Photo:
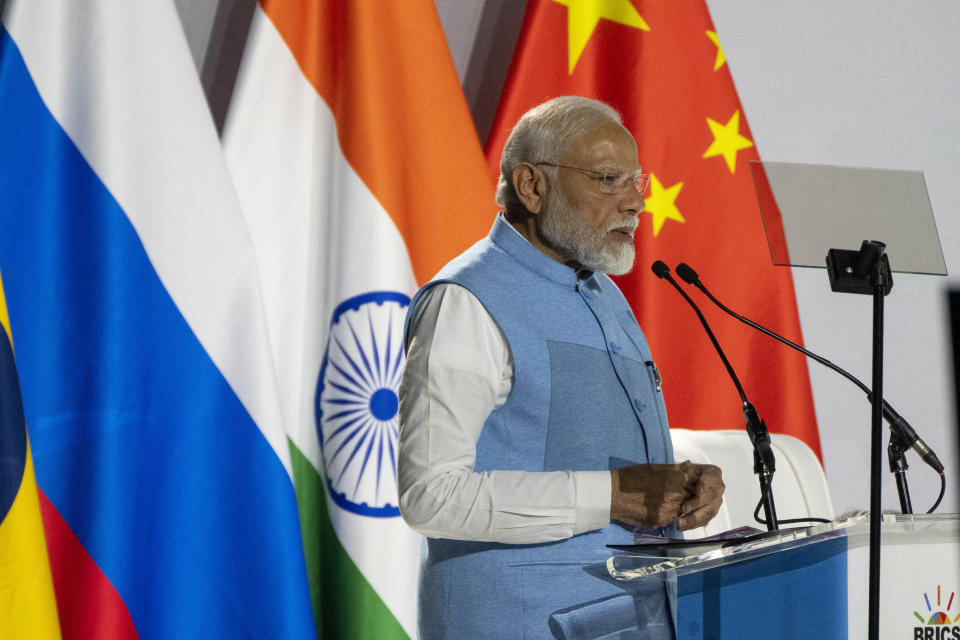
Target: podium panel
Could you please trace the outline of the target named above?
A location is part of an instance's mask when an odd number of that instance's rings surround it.
[[[623,581],[677,579],[677,640],[735,638],[739,640],[781,638],[843,639],[864,637],[867,632],[868,604],[869,516],[862,516],[813,527],[770,532],[754,537],[685,545],[667,544],[613,555],[606,564],[611,577]],[[880,637],[885,639],[960,640],[960,516],[954,515],[885,515],[881,525],[881,590]]]
[[[678,617],[677,640],[719,639],[723,638],[758,639],[816,638],[820,640],[846,640],[848,633],[847,543],[844,538],[835,538],[822,543],[788,550],[681,576],[678,580]]]
[[[960,528],[956,519],[950,524],[947,516],[887,516],[882,526],[880,613],[880,639],[960,640]],[[848,621],[849,638],[865,637],[866,629],[869,553],[865,542],[848,551],[848,599],[851,615]]]

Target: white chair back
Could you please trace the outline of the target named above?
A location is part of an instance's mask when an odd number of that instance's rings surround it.
[[[745,430],[705,430],[671,429],[676,462],[689,459],[694,462],[714,464],[722,469],[725,486],[724,503],[718,515],[704,527],[685,532],[685,537],[690,539],[713,535],[745,525],[762,529],[766,528],[754,520],[753,514],[760,497],[759,482],[753,471],[753,449]],[[813,451],[802,441],[794,437],[780,434],[770,434],[776,462],[773,484],[774,499],[778,520],[805,517],[834,518],[834,512],[823,468]],[[764,517],[762,507],[759,516]]]

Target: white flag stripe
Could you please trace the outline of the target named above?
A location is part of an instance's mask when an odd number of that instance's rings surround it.
[[[270,337],[290,438],[325,478],[314,407],[319,372],[325,351],[333,312],[340,302],[367,292],[394,291],[411,296],[417,287],[405,244],[392,219],[349,164],[339,146],[333,113],[304,76],[276,28],[257,6],[223,135],[227,160],[257,253]],[[343,510],[328,497],[328,508],[340,543],[409,635],[414,638],[417,564],[420,539],[399,517],[368,517]]]
[[[258,6],[252,25],[223,134],[228,166],[257,252],[267,320],[290,438],[318,469],[321,465],[314,415],[314,393],[332,314],[339,301],[370,291],[393,290],[412,295],[417,288],[405,245],[395,224],[343,156],[337,140],[333,114],[302,73],[279,34]],[[371,268],[374,257],[377,263],[393,265],[391,269]]]
[[[182,47],[171,47],[167,36],[183,31],[171,2],[93,4],[74,0],[48,0],[36,3],[18,3],[9,9],[4,23],[18,44],[44,102],[127,215],[143,243],[152,264],[181,313],[290,473],[291,467],[263,317],[254,254],[225,165],[219,142],[185,38]],[[79,58],[73,68],[97,70],[95,78],[78,75],[65,80],[56,60]],[[50,46],[62,47],[63,52],[51,55]]]

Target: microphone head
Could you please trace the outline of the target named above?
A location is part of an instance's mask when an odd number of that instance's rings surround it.
[[[685,263],[680,263],[676,268],[676,272],[683,280],[689,284],[694,285],[699,281],[699,277],[695,270]]]
[[[657,277],[662,279],[666,277],[670,274],[670,270],[668,266],[661,260],[656,260],[651,266],[652,271]]]

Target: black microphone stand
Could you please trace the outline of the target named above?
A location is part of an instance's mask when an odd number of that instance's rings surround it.
[[[699,308],[670,274],[669,267],[658,259],[651,267],[657,277],[668,281],[682,296],[694,310],[733,382],[743,403],[743,413],[749,438],[754,448],[754,471],[758,476],[768,532],[779,529],[774,502],[772,487],[772,480],[775,469],[775,457],[772,450],[770,436],[764,421],[760,418],[755,408],[749,401],[737,376],[721,348],[716,338]]]
[[[902,513],[907,514],[913,513],[909,492],[906,479],[906,471],[908,467],[905,455],[905,451],[909,448],[909,444],[896,432],[891,432],[890,440],[887,448],[889,468],[895,477]]]
[[[770,438],[765,422],[761,419],[753,405],[745,400],[743,412],[746,423],[746,429],[754,449],[754,472],[758,477],[768,531],[777,530],[779,526],[775,508],[772,486],[772,479],[775,468],[775,461]]]
[[[919,437],[906,420],[892,408],[887,401],[883,399],[883,417],[889,423],[891,436],[888,452],[891,472],[895,474],[902,512],[906,514],[913,514],[905,472],[908,468],[904,455],[907,449],[915,449],[924,461],[939,474],[943,477],[944,467],[935,454]],[[872,403],[873,397],[870,388],[854,376],[830,361],[781,336],[761,325],[733,311],[716,298],[702,282],[694,269],[685,263],[680,263],[676,268],[676,273],[686,282],[696,287],[712,302],[726,313],[751,327],[833,370],[846,378],[857,386],[866,394],[868,401]],[[940,502],[939,498],[928,513],[932,512]]]
[[[873,294],[873,368],[872,399],[870,532],[869,541],[869,591],[868,636],[871,640],[879,637],[881,522],[881,474],[883,403],[882,393],[883,371],[883,334],[884,312],[883,299],[892,289],[892,278],[884,242],[864,240],[859,251],[830,249],[826,258],[831,288],[834,292]]]

